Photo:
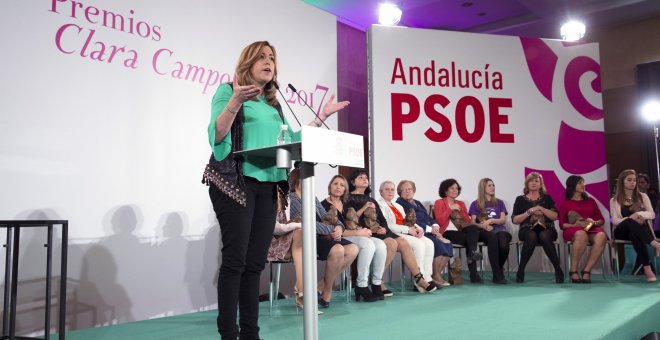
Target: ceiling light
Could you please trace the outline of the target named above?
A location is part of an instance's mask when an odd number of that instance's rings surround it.
[[[401,18],[402,12],[397,5],[388,3],[384,3],[379,5],[379,23],[383,25],[397,25]]]
[[[578,41],[584,36],[585,32],[585,26],[583,23],[576,21],[569,21],[561,26],[560,32],[561,36],[564,41]]]

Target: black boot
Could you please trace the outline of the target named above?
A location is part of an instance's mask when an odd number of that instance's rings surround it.
[[[385,295],[384,294],[382,290],[380,285],[376,285],[372,284],[371,287],[371,289],[372,295],[380,300],[384,300]]]
[[[499,269],[493,272],[493,283],[498,284],[506,284],[507,282],[507,281],[504,275],[503,270]]]
[[[516,282],[519,283],[523,283],[524,281],[524,277],[525,275],[524,270],[518,270],[517,274],[516,275]]]
[[[469,254],[468,255],[468,265],[474,263],[475,263],[483,258],[482,254],[478,252],[473,252]]]
[[[479,273],[475,271],[473,273],[471,270],[470,275],[470,279],[471,283],[481,283],[483,282],[481,277],[480,277]]]
[[[366,287],[357,287],[356,285],[355,290],[355,300],[359,302],[361,298],[366,302],[373,302],[378,300],[378,297],[374,296],[370,290]]]
[[[555,271],[555,275],[556,283],[560,284],[563,283],[564,283],[564,274],[561,268],[556,268]]]
[[[472,262],[472,263],[468,265],[468,267],[470,274],[470,279],[471,283],[481,283],[483,282],[477,270],[477,264],[476,262]],[[476,253],[477,254],[481,255],[482,254]]]

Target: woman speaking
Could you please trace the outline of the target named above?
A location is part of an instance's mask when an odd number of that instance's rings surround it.
[[[288,192],[286,170],[277,168],[274,160],[252,156],[236,157],[231,153],[238,150],[258,148],[276,144],[281,125],[288,125],[276,96],[277,70],[275,48],[266,41],[257,41],[244,48],[237,63],[233,84],[226,83],[219,86],[213,98],[208,135],[213,153],[204,173],[204,182],[209,185],[209,195],[221,229],[222,245],[222,261],[218,278],[218,331],[223,339],[259,339],[258,314],[258,302],[260,273],[264,268],[268,249],[273,233],[276,215],[277,191]],[[318,126],[333,113],[347,106],[348,102],[333,103],[333,95],[310,125]],[[240,327],[236,324],[238,308]]]

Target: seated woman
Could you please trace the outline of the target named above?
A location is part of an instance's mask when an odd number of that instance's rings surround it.
[[[590,271],[596,263],[604,250],[607,242],[607,236],[602,226],[604,223],[604,219],[595,200],[586,194],[584,180],[581,176],[571,175],[566,180],[565,200],[560,203],[559,210],[559,223],[560,227],[563,231],[563,237],[565,241],[570,241],[573,243],[571,255],[571,265],[569,271],[569,275],[573,283],[591,283]],[[577,267],[588,245],[592,245],[591,251],[581,275],[578,274]]]
[[[434,202],[434,210],[435,218],[440,228],[441,233],[454,244],[463,245],[466,249],[468,260],[468,268],[470,272],[470,281],[473,283],[480,283],[483,281],[477,271],[476,262],[482,259],[482,254],[477,251],[477,245],[480,235],[480,228],[471,222],[465,203],[457,199],[461,191],[461,187],[455,179],[447,179],[441,182],[439,189],[439,196],[442,197]]]
[[[476,224],[481,229],[479,233],[479,239],[488,245],[488,255],[493,273],[493,282],[499,284],[506,284],[507,280],[505,278],[503,269],[504,263],[508,259],[510,244],[512,238],[511,234],[507,232],[505,226],[507,211],[503,201],[495,197],[495,183],[489,178],[482,178],[478,185],[478,199],[471,203],[469,213],[472,222]]]
[[[639,192],[646,194],[649,198],[652,207],[654,207],[654,211],[656,214],[656,218],[658,215],[658,194],[657,189],[650,184],[652,183],[649,175],[642,173],[637,173],[637,187]],[[655,238],[660,238],[660,233],[658,232],[660,229],[660,225],[656,225],[655,220],[651,222]],[[632,271],[638,271],[638,269],[642,267],[642,264],[639,257],[637,257]],[[625,252],[621,252],[620,254],[624,261],[625,259]]]
[[[618,177],[614,195],[610,201],[610,213],[613,225],[613,234],[615,239],[627,240],[631,241],[636,252],[645,274],[648,282],[656,282],[656,277],[651,268],[647,247],[649,244],[655,248],[656,252],[656,256],[660,256],[660,243],[655,240],[649,221],[653,220],[655,215],[649,199],[646,194],[639,192],[637,185],[637,178],[634,170],[624,170]]]
[[[408,269],[413,275],[415,281],[415,285],[419,292],[423,293],[435,291],[437,288],[433,282],[427,282],[421,273],[414,255],[410,246],[405,239],[399,237],[390,230],[378,203],[372,198],[368,196],[371,190],[369,187],[369,179],[365,170],[361,169],[353,172],[349,178],[349,188],[350,194],[345,209],[354,208],[358,216],[360,226],[368,228],[373,227],[372,232],[372,237],[383,240],[387,248],[387,255],[385,266],[389,266],[393,259],[396,251],[400,253],[404,263]],[[366,218],[367,209],[375,210],[376,221]],[[393,294],[383,286],[381,293],[376,288],[375,295]],[[374,222],[374,225],[368,224]]]
[[[543,183],[542,177],[539,173],[533,172],[526,177],[523,191],[523,195],[517,197],[515,201],[513,210],[512,223],[520,225],[518,236],[520,241],[524,242],[522,248],[520,262],[516,278],[516,282],[520,283],[524,282],[524,274],[525,268],[532,255],[537,244],[540,243],[553,266],[555,270],[555,279],[556,283],[564,283],[564,275],[560,265],[559,258],[553,242],[557,239],[558,235],[553,222],[558,218],[554,201],[551,196],[546,194],[546,189]]]
[[[439,286],[447,286],[451,285],[443,279],[441,274],[444,269],[453,255],[453,247],[450,241],[443,237],[437,224],[430,216],[425,208],[420,201],[413,199],[416,192],[416,186],[414,182],[409,180],[402,180],[397,186],[397,193],[399,196],[396,201],[403,209],[406,213],[412,209],[416,212],[417,225],[421,227],[423,235],[433,243],[433,259],[431,272],[433,281]],[[428,272],[430,269],[423,269]]]
[[[337,276],[349,266],[355,259],[358,253],[358,247],[347,240],[342,238],[343,226],[341,223],[334,225],[325,224],[322,221],[326,214],[325,210],[317,199],[316,210],[317,251],[318,259],[326,261],[326,270],[323,282],[319,285],[322,291],[318,298],[318,304],[325,308],[328,308],[332,295],[333,284]],[[289,180],[291,191],[289,198],[291,203],[290,214],[291,218],[302,217],[302,199],[300,172],[299,169],[294,169],[290,174]]]
[[[381,292],[381,286],[387,252],[386,247],[383,241],[379,239],[371,237],[372,234],[370,230],[365,228],[358,228],[354,230],[345,229],[343,231],[343,237],[351,241],[359,247],[359,251],[357,261],[357,274],[355,292],[356,302],[362,299],[366,302],[371,302],[379,300],[382,296],[376,296],[371,292]],[[348,199],[348,184],[346,179],[341,175],[336,175],[332,177],[328,186],[328,192],[329,196],[321,202],[323,206],[327,211],[334,207],[337,211],[338,218],[346,227],[346,222],[344,216],[346,211],[344,202]],[[372,280],[372,291],[368,288],[370,273]]]
[[[377,201],[390,229],[395,233],[404,238],[409,244],[415,256],[417,263],[421,265],[420,270],[425,280],[430,281],[432,272],[432,264],[434,256],[434,246],[432,241],[424,236],[424,230],[416,224],[408,226],[403,224],[406,213],[401,205],[393,201],[395,194],[395,184],[390,181],[386,181],[381,184],[379,191],[381,197]]]
[[[302,255],[302,231],[300,222],[288,221],[286,214],[286,209],[288,205],[288,197],[280,190],[278,190],[278,209],[274,231],[274,235],[269,248],[267,258],[268,262],[275,261],[293,261],[296,275],[296,280],[294,288],[295,300],[295,305],[301,309],[303,306]]]

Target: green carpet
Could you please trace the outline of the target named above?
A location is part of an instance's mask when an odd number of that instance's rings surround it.
[[[651,331],[660,331],[660,283],[647,284],[642,277],[623,276],[621,282],[604,281],[601,275],[593,275],[594,284],[554,284],[554,275],[545,273],[528,273],[524,284],[495,285],[489,282],[448,287],[430,294],[420,294],[409,290],[403,293],[393,282],[394,297],[371,303],[356,302],[346,303],[344,292],[335,292],[330,309],[322,309],[325,313],[319,316],[319,339],[584,339],[638,339]],[[176,339],[219,339],[215,324],[216,310],[99,328],[70,331],[65,338],[70,340],[131,339],[147,340]],[[303,339],[303,311],[296,311],[292,299],[278,300],[273,317],[268,317],[268,302],[261,303],[260,326],[262,339]]]

